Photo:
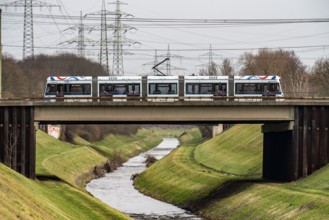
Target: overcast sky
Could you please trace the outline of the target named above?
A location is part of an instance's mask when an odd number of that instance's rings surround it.
[[[201,25],[194,23],[182,26],[181,20],[167,27],[163,24],[155,23],[139,23],[126,21],[126,23],[138,29],[126,32],[126,37],[139,43],[124,48],[128,55],[124,56],[125,75],[142,75],[151,72],[151,65],[143,65],[154,61],[155,49],[159,57],[159,62],[165,58],[160,55],[166,55],[169,46],[171,51],[171,65],[183,70],[172,71],[172,74],[185,74],[196,73],[208,63],[210,44],[213,50],[213,61],[219,64],[223,58],[230,58],[233,63],[237,63],[239,57],[245,52],[256,52],[258,48],[281,48],[285,50],[294,50],[304,64],[310,66],[320,57],[329,58],[329,22],[320,23],[316,22],[285,24],[225,24],[221,23],[211,26],[205,23]],[[174,0],[125,0],[126,5],[121,5],[121,10],[132,15],[136,18],[159,19],[287,19],[314,19],[329,18],[329,0],[323,0]],[[81,10],[83,15],[93,13],[101,10],[102,0],[87,1],[77,0],[44,0],[44,2],[60,5],[62,9],[52,8],[50,12],[47,8],[34,8],[34,15],[50,14],[54,17],[42,18],[35,16],[34,21],[34,38],[35,54],[44,53],[54,54],[60,52],[68,52],[78,53],[75,42],[78,35],[77,30],[67,29],[71,27],[77,27],[79,21],[76,17],[64,19],[64,16],[79,16]],[[20,60],[22,56],[23,34],[23,8],[1,7],[3,9],[2,36],[3,52],[12,55]],[[92,20],[93,15],[88,15],[84,23],[86,24],[85,38],[94,42],[89,44],[86,48],[87,57],[94,60],[98,60],[100,32],[94,30],[90,32],[88,26],[96,26],[101,22]],[[115,11],[115,5],[106,0],[106,10]],[[1,0],[1,4],[14,2],[14,0]],[[109,57],[110,69],[112,66],[112,53]],[[107,23],[112,24],[113,20],[109,19]],[[110,38],[112,32],[110,30],[108,34]],[[108,48],[111,54],[111,47]]]

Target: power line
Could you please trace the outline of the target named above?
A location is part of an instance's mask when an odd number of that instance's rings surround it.
[[[316,48],[321,49],[327,47],[329,47],[329,45],[303,45],[299,46],[294,46],[274,47],[261,47],[241,48],[212,48],[212,51],[242,51],[255,50],[264,49],[264,48],[272,50],[285,49],[295,49],[312,48]],[[209,48],[191,49],[182,48],[178,49],[177,48],[175,49],[169,49],[172,51],[196,51],[209,51]],[[71,48],[63,47],[45,47],[37,46],[34,48],[47,49],[69,49]],[[128,50],[135,51],[150,51],[154,52],[154,49],[143,49],[138,48],[134,49],[130,49]],[[3,44],[4,47],[8,47],[19,48],[23,46],[21,46],[15,45]],[[157,49],[157,51],[168,51],[168,49]],[[89,49],[92,50],[99,50],[97,49]]]
[[[156,18],[135,18],[137,17],[132,18],[122,17],[121,20],[127,22],[127,21],[132,22],[136,22],[159,23],[174,23],[197,24],[280,24],[303,23],[329,23],[329,18],[311,18],[289,19],[188,19],[174,18],[170,19]],[[54,18],[59,19],[65,19],[78,20],[81,18],[78,16],[58,15],[54,15]],[[3,16],[21,16],[21,13],[5,12],[4,11]],[[49,18],[49,15],[41,14],[34,14],[34,18]],[[94,20],[98,21],[100,17],[91,17],[86,19],[91,21]],[[115,18],[109,18],[109,20],[115,21]]]

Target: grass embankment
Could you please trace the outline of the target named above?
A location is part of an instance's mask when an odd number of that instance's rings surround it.
[[[146,151],[158,145],[162,141],[162,137],[167,133],[163,130],[154,128],[151,132],[147,129],[141,129],[134,135],[129,136],[117,135],[109,135],[102,140],[101,141],[90,144],[91,147],[104,156],[110,158],[115,158],[120,157],[124,161],[125,161],[132,157],[137,155],[141,152]],[[183,131],[178,130],[176,131],[171,131],[170,135],[174,136],[178,134]]]
[[[305,219],[329,219],[329,213],[329,165],[308,178],[291,183],[269,183],[261,180],[262,160],[262,138],[259,125],[237,125],[217,137],[203,143],[199,133],[195,131],[191,132],[182,139],[182,145],[171,154],[153,165],[135,180],[136,187],[145,193],[180,206],[189,208],[210,219],[286,219],[290,218]]]
[[[129,136],[117,135],[110,135],[104,138],[102,141],[91,143],[78,137],[74,140],[77,145],[62,142],[50,137],[42,132],[38,132],[37,159],[37,175],[53,175],[70,184],[84,191],[84,186],[90,179],[95,178],[94,169],[95,167],[104,165],[108,159],[117,163],[121,163],[132,157],[157,145],[161,142],[161,138],[170,131],[163,129],[155,129],[151,130],[145,129],[141,129],[134,135]],[[170,132],[172,136],[177,135],[184,131],[179,130]]]
[[[57,219],[111,219],[115,220],[120,219],[131,219],[87,194],[67,184],[60,181],[36,181],[28,179],[21,175],[13,171],[2,164],[0,164],[0,219]]]
[[[30,180],[19,174],[0,164],[0,219],[100,219],[130,219],[129,217],[106,205],[84,192],[82,177],[86,180],[91,176],[85,175],[93,170],[94,166],[104,163],[108,158],[116,154],[111,152],[119,152],[123,159],[152,147],[159,143],[167,131],[158,129],[150,130],[143,129],[136,134],[128,138],[125,136],[109,136],[106,140],[96,143],[90,143],[80,138],[76,137],[76,145],[62,142],[40,131],[37,132],[37,154],[36,171],[38,177],[58,177],[58,180]],[[172,136],[178,135],[184,131],[177,131]],[[99,148],[103,150],[98,153]]]

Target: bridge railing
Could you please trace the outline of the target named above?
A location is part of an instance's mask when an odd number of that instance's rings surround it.
[[[241,97],[233,96],[213,96],[209,97],[201,96],[188,97],[184,96],[174,97],[170,96],[154,97],[144,97],[139,97],[53,97],[49,98],[41,97],[35,97],[13,98],[4,98],[0,99],[0,102],[63,102],[304,102],[329,102],[329,97],[286,97],[264,96],[245,96]]]

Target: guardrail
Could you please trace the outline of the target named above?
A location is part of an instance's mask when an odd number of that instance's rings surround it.
[[[157,97],[145,97],[139,97],[46,97],[34,97],[12,98],[4,98],[0,99],[0,102],[95,102],[99,101],[110,102],[122,102],[127,101],[144,102],[148,102],[152,101],[157,102],[182,102],[186,101],[217,102],[244,101],[256,102],[263,101],[269,101],[292,102],[308,101],[325,102],[329,102],[329,97],[285,97],[263,96],[242,96],[244,97],[237,96],[218,96],[206,97],[202,96],[188,97],[184,96],[176,97],[169,96]]]

